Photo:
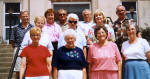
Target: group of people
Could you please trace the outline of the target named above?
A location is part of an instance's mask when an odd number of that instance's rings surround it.
[[[141,37],[138,37],[137,34],[138,29],[134,20],[129,20],[126,16],[126,11],[124,6],[118,5],[116,8],[116,12],[118,19],[111,25],[106,23],[106,17],[103,11],[97,9],[94,13],[93,19],[91,10],[87,9],[83,10],[82,15],[84,21],[79,21],[78,15],[74,13],[69,13],[69,15],[65,9],[59,9],[57,15],[54,9],[46,9],[44,16],[36,16],[34,22],[34,26],[29,23],[29,11],[21,11],[20,14],[21,23],[15,26],[12,31],[11,36],[11,43],[14,50],[14,55],[19,47],[20,49],[16,62],[17,61],[15,66],[14,71],[16,71],[16,79],[58,79],[150,79],[150,68],[148,63],[150,63],[150,48],[149,44],[146,40]],[[55,17],[58,17],[59,21],[55,22]]]

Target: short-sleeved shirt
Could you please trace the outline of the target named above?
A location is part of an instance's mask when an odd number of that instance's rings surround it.
[[[149,50],[150,52],[150,47],[147,41],[148,40],[146,40],[142,38],[138,38],[137,42],[136,42],[132,44],[129,43],[129,40],[124,42],[122,45],[122,47],[121,51],[125,57],[126,61],[128,59],[141,59],[146,60],[147,58],[146,59],[146,54]]]
[[[52,60],[52,65],[56,67],[57,67],[58,70],[73,70],[71,69],[76,70],[82,70],[84,66],[85,68],[87,65],[87,63],[84,56],[82,49],[81,49],[77,47],[76,47],[72,49],[67,48],[64,46],[63,46],[59,48],[56,53],[55,52]]]
[[[93,28],[91,27],[95,25],[95,23],[93,21],[91,22],[80,21],[78,25],[79,25],[79,27],[83,32],[85,35],[88,35],[88,32],[90,28]]]
[[[55,42],[58,41],[59,38],[62,31],[60,26],[59,26],[55,21],[53,25],[45,24],[42,30],[42,32],[47,33],[51,38],[51,42]]]
[[[101,47],[98,43],[93,43],[95,44],[90,45],[88,55],[88,61],[90,65],[91,63],[92,67],[92,71],[96,71],[105,70],[117,71],[118,69],[118,67],[117,62],[120,61],[121,61],[121,57],[120,53],[116,44],[112,42],[109,42],[107,41],[106,45],[105,45]]]
[[[32,26],[30,23],[26,29],[21,26],[23,25],[19,24],[17,26],[16,24],[12,30],[12,31],[11,35],[10,40],[14,41],[14,46],[16,47],[20,47],[21,44],[23,39],[26,32],[30,30],[33,26]]]
[[[86,43],[86,39],[84,33],[77,27],[76,31],[75,29],[76,35],[75,47],[76,46],[80,48],[83,49],[83,47],[87,45]],[[62,47],[62,46],[66,45],[66,43],[64,39],[63,33],[62,33],[59,39],[58,44],[58,48]]]
[[[47,48],[41,45],[37,46],[39,47],[33,47],[32,45],[28,45],[30,46],[25,47],[20,55],[22,57],[26,57],[26,61],[27,63],[26,68],[26,72],[25,77],[29,77],[44,76],[49,76],[49,70],[48,70],[46,58],[51,56],[51,55]]]

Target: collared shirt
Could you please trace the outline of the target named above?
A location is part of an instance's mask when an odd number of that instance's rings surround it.
[[[16,47],[20,47],[21,44],[23,39],[26,32],[30,30],[33,26],[30,24],[29,24],[27,28],[23,28],[21,24],[18,24],[17,26],[16,24],[12,30],[10,40],[14,41],[14,46]]]
[[[65,24],[61,24],[59,20],[57,23],[59,24],[62,30],[63,33],[66,29],[67,30],[68,27],[65,25],[67,25],[67,21]]]
[[[39,41],[39,44],[44,46],[48,48],[48,50],[52,51],[54,49],[50,40],[50,36],[47,34],[42,32],[41,35],[41,37]],[[25,35],[23,40],[21,44],[21,49],[22,49],[27,46],[31,44],[32,42],[31,38],[30,37],[30,32],[28,31]]]
[[[78,27],[75,31],[76,33],[76,37],[75,46],[79,47],[79,48],[83,49],[84,46],[86,46],[86,39],[84,34]],[[58,44],[58,48],[62,47],[62,46],[66,45],[66,43],[64,39],[63,33],[62,33],[59,39]]]
[[[55,42],[58,41],[59,38],[61,33],[62,33],[61,27],[55,22],[53,25],[45,24],[42,30],[42,32],[47,33],[51,38],[51,42]]]
[[[95,23],[91,21],[91,22],[80,21],[79,23],[79,27],[83,32],[85,35],[89,35],[88,34],[89,29],[91,29],[93,25],[94,27],[96,24]]]

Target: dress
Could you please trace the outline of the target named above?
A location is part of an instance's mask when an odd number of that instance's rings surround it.
[[[99,46],[98,43],[94,43],[93,45],[90,45],[88,55],[88,60],[89,64],[93,65],[92,66],[91,68],[90,79],[118,79],[118,66],[116,62],[121,61],[121,57],[117,46],[115,43],[107,41],[106,45],[105,45],[102,47]]]
[[[148,43],[145,39],[141,38],[138,38],[136,42],[132,44],[129,43],[129,41],[125,41],[122,46],[122,50],[121,50],[123,55],[125,56],[125,62],[123,76],[124,79],[150,79],[150,70],[149,65],[146,61],[147,58],[146,55],[147,52],[150,51],[150,47]]]
[[[49,76],[50,75],[47,65],[46,58],[51,56],[51,55],[46,47],[45,47],[41,45],[37,46],[39,47],[33,47],[32,45],[28,45],[30,46],[25,47],[20,55],[22,57],[26,57],[26,60],[27,64],[25,77],[30,77],[45,76]]]
[[[82,69],[87,66],[87,63],[84,56],[82,49],[81,49],[77,47],[76,47],[72,49],[66,48],[65,46],[61,46],[63,47],[60,47],[56,53],[55,52],[52,60],[52,66],[55,66],[58,70],[58,79],[82,79],[83,73],[82,74]],[[77,73],[79,74],[74,74]],[[72,72],[76,72],[74,73]]]

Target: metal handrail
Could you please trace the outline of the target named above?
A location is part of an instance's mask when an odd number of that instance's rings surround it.
[[[113,22],[111,18],[112,17],[107,17],[105,18],[109,19],[112,24],[113,24]],[[110,24],[108,22],[110,21],[107,20],[107,24]]]
[[[8,79],[11,79],[13,74],[13,72],[16,62],[20,48],[21,47],[17,48],[17,50],[12,63],[10,71],[8,77]]]

